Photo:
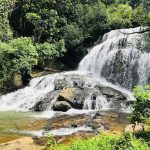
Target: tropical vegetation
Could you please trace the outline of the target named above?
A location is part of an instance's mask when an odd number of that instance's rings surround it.
[[[58,61],[68,68],[73,69],[85,53],[85,49],[90,46],[100,37],[109,30],[122,28],[127,27],[134,27],[142,25],[145,26],[150,26],[150,16],[149,12],[150,2],[146,0],[76,0],[29,0],[25,1],[19,0],[0,0],[0,16],[1,20],[0,25],[0,60],[2,61],[1,66],[0,79],[1,85],[10,80],[10,79],[14,73],[18,73],[22,76],[25,74],[29,74],[30,72],[35,66],[46,65],[45,61],[49,60],[52,61]],[[148,34],[147,41],[150,39]],[[25,54],[24,58],[20,57]],[[21,63],[17,65],[17,61]],[[72,61],[74,63],[67,63]],[[24,45],[28,43],[30,45]],[[149,44],[145,45],[149,47]]]

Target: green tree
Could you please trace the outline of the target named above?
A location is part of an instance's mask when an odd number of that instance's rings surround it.
[[[146,0],[140,0],[143,2],[141,2],[144,6],[144,7],[148,13],[150,10],[150,1]],[[150,15],[149,13],[148,15]]]
[[[39,59],[44,60],[52,60],[56,58],[61,57],[64,53],[65,52],[66,52],[64,41],[65,40],[59,40],[61,41],[54,43],[56,44],[51,44],[46,42],[42,44],[37,44],[36,47],[37,51],[39,55]]]
[[[136,99],[136,100],[133,105],[133,110],[131,116],[131,120],[132,122],[139,121],[137,122],[142,121],[144,121],[148,119],[150,119],[150,86],[146,86],[142,87],[138,87],[134,88],[133,92]]]
[[[12,38],[13,34],[11,30],[11,26],[10,28],[8,17],[9,19],[9,14],[10,14],[13,8],[15,0],[0,0],[0,40],[3,41],[7,41]]]
[[[1,68],[0,79],[1,83],[5,83],[4,82],[9,80],[13,75],[15,73],[19,73],[22,77],[27,74],[27,73],[31,71],[32,67],[37,64],[38,57],[38,53],[37,53],[34,45],[33,44],[31,39],[29,38],[17,38],[19,39],[14,39],[9,42],[8,44],[6,43],[1,43],[0,46],[0,59],[1,63],[0,68]]]
[[[11,76],[13,71],[12,66],[12,62],[10,61],[12,57],[12,56],[11,54],[13,50],[10,46],[10,45],[4,43],[0,43],[0,83],[2,84],[10,78],[11,78]]]
[[[66,45],[67,48],[73,48],[78,46],[82,43],[84,39],[84,35],[81,27],[80,29],[79,26],[76,24],[67,24],[64,28],[63,30],[64,38]]]
[[[130,5],[134,8],[138,7],[141,3],[142,0],[130,0]]]
[[[106,5],[114,4],[116,1],[117,0],[102,0],[102,2]]]
[[[144,25],[147,18],[147,14],[143,6],[144,5],[140,5],[134,9],[133,12],[133,22],[137,24],[138,25]]]
[[[126,4],[121,4],[117,6],[117,7],[113,5],[113,7],[111,4],[107,10],[108,17],[110,25],[111,26],[114,28],[118,28],[129,27],[132,25],[132,7]]]
[[[12,60],[14,70],[17,71],[17,72],[22,74],[27,71],[31,71],[32,67],[33,66],[37,64],[37,62],[38,54],[37,54],[35,46],[34,46],[31,38],[17,38],[19,39],[14,39],[9,42],[9,44],[13,50],[12,53],[14,57]]]
[[[16,31],[18,35],[20,34],[23,36],[29,36],[33,38],[35,42],[52,42],[59,41],[60,39],[61,29],[67,22],[65,17],[62,16],[67,13],[69,11],[65,12],[65,7],[68,11],[69,3],[70,3],[69,0],[66,1],[68,2],[58,0],[56,1],[49,1],[45,0],[41,1],[42,0],[32,1],[33,0],[24,1],[18,0],[18,1],[16,4],[16,9],[12,12],[11,19],[12,20],[11,23],[14,29],[16,29]],[[22,14],[23,15],[18,15],[18,13]],[[15,21],[12,19],[15,18]],[[60,3],[56,2],[59,1]],[[62,11],[63,9],[64,11],[64,12]],[[18,25],[16,23],[17,21]]]
[[[80,4],[76,5],[75,17],[75,21],[79,27],[80,28],[82,29],[84,37],[84,42],[85,44],[88,43],[95,41],[99,36],[104,34],[104,32],[106,32],[108,26],[108,22],[106,12],[106,8],[104,4],[100,2],[99,2],[95,5],[86,5]]]

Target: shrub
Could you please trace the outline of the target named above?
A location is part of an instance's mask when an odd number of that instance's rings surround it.
[[[150,86],[146,86],[142,87],[135,87],[133,91],[134,95],[136,99],[136,100],[133,105],[133,110],[131,116],[131,121],[133,122],[138,121],[142,121],[146,120],[150,118]]]
[[[37,51],[39,55],[39,58],[43,60],[52,60],[63,55],[64,51],[65,53],[66,51],[64,43],[64,40],[59,40],[61,41],[54,43],[56,44],[53,44],[46,42],[42,44],[37,44],[36,47]]]
[[[56,145],[56,141],[52,134],[48,134],[47,137],[48,135],[48,139],[46,145],[45,144],[42,148],[42,150],[55,150]]]
[[[57,150],[149,150],[149,148],[150,148],[146,142],[136,139],[132,134],[116,135],[107,135],[103,134],[86,140],[80,140],[75,142],[68,146],[66,146],[62,145],[58,146]]]

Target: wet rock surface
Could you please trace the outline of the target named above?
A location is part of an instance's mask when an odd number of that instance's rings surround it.
[[[109,87],[100,87],[100,90],[103,95],[107,95],[105,96],[111,100],[126,100],[127,95],[126,95],[123,93],[122,93],[119,91]]]
[[[111,110],[106,112],[102,111],[85,111],[81,112],[78,109],[78,113],[83,113],[81,114],[77,114],[77,110],[68,112],[55,112],[55,113],[53,117],[48,119],[40,118],[38,116],[44,113],[36,113],[36,118],[33,117],[29,118],[28,114],[19,114],[19,117],[15,116],[13,120],[12,116],[11,114],[9,120],[13,126],[8,127],[10,128],[11,134],[9,134],[4,137],[0,137],[2,143],[6,142],[26,136],[34,137],[33,138],[35,142],[35,143],[39,143],[39,145],[43,145],[46,143],[47,139],[47,134],[49,133],[54,135],[58,142],[65,142],[69,141],[73,138],[79,137],[80,138],[84,138],[98,134],[102,131],[108,131],[112,132],[117,130],[118,131],[123,132],[125,127],[130,123],[127,119],[127,114],[122,113]],[[47,113],[52,113],[51,111],[46,113],[46,116],[48,115]],[[6,128],[8,128],[7,123],[6,124]],[[3,135],[3,131],[2,130],[1,135]],[[23,120],[21,119],[24,118]]]
[[[67,102],[63,101],[56,101],[53,105],[53,110],[56,111],[61,111],[65,112],[70,109],[71,109],[71,105]]]
[[[56,78],[54,82],[54,90],[48,93],[36,103],[32,109],[32,110],[37,111],[43,111],[49,109],[51,109],[59,111],[66,111],[71,108],[78,109],[103,109],[103,104],[104,102],[108,104],[110,109],[111,108],[116,108],[117,110],[122,108],[122,105],[126,105],[127,101],[127,95],[111,87],[102,85],[101,84],[100,82],[93,81],[89,79],[82,75],[73,74],[71,75],[64,75],[64,76],[60,78]]]
[[[128,119],[127,118],[128,114],[115,112],[111,111],[109,112],[99,112],[86,114],[70,115],[65,115],[55,116],[47,121],[47,123],[44,129],[46,132],[49,131],[56,129],[65,128],[77,128],[82,126],[91,127],[93,133],[94,132],[95,132],[100,128],[104,130],[114,130],[114,128],[118,128],[120,132],[121,131],[124,131],[125,126],[129,123]]]
[[[59,94],[59,91],[51,91],[48,93],[42,98],[37,102],[35,104],[33,108],[31,108],[31,110],[36,111],[44,111],[52,106],[51,105],[51,104],[54,98],[56,97],[57,98]]]
[[[65,101],[69,103],[72,107],[73,108],[79,109],[83,109],[84,101],[87,93],[86,93],[84,89],[76,88],[65,88],[61,90],[59,95],[57,99],[57,101]]]
[[[102,131],[112,132],[113,133],[115,131],[120,132],[124,132],[125,127],[129,124],[129,121],[127,119],[128,114],[120,113],[113,111],[110,112],[100,112],[85,114],[76,115],[72,116],[68,115],[54,116],[55,117],[48,120],[47,119],[47,123],[44,129],[43,136],[47,133],[50,133],[51,131],[60,129],[64,128],[71,129],[75,129],[80,127],[82,126],[89,127],[92,129],[89,131],[78,131],[71,134],[65,135],[54,135],[54,136],[57,141],[57,143],[62,143],[70,141],[73,138],[84,138],[82,139],[89,137],[99,134]],[[41,145],[46,143],[47,138],[45,137],[35,137],[34,135],[34,139],[35,143]]]

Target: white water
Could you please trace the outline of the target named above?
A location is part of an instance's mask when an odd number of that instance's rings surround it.
[[[107,109],[108,109],[110,105],[109,104],[109,103],[105,97],[101,95],[97,97],[94,103],[94,106],[93,107],[97,110],[99,110],[104,109],[102,110]],[[82,109],[85,109],[92,110],[93,100],[91,100],[91,95],[85,100],[84,104],[84,108]]]
[[[83,86],[89,86],[93,87],[98,84],[101,85],[105,85],[111,87],[115,89],[120,90],[124,93],[128,94],[128,98],[129,100],[132,99],[133,101],[133,98],[130,93],[130,92],[124,89],[111,84],[111,83],[106,82],[105,80],[101,80],[88,73],[75,71],[76,72],[71,72],[57,73],[52,75],[48,75],[31,80],[30,85],[24,88],[8,94],[0,97],[0,111],[7,111],[11,110],[20,111],[28,111],[32,108],[33,108],[35,104],[39,101],[41,101],[46,94],[54,90],[54,83],[56,79],[64,79],[65,75],[69,75],[76,74],[82,75],[85,81],[85,85]],[[95,107],[97,110],[102,109],[104,110],[109,108],[109,104],[104,96],[100,96],[98,98],[97,96],[95,103]],[[90,96],[87,96],[87,98],[84,103],[84,109],[92,109],[92,101],[90,98]],[[51,95],[52,99],[51,103],[46,111],[48,111],[48,112],[52,110],[52,106],[56,99],[55,93],[52,93]],[[55,114],[51,113],[49,115],[45,112],[40,116],[52,116]],[[67,80],[71,83],[70,79],[68,77]]]
[[[78,74],[83,76],[85,82],[85,86],[89,86],[93,87],[99,83],[101,85],[106,85],[127,94],[129,100],[133,98],[130,92],[121,86],[131,88],[135,79],[132,69],[133,70],[135,69],[136,74],[138,75],[138,79],[137,84],[147,84],[150,77],[150,64],[149,62],[150,58],[150,54],[139,53],[139,52],[136,46],[137,40],[141,38],[141,35],[137,33],[128,35],[124,34],[120,32],[129,33],[141,31],[139,27],[134,29],[122,29],[121,32],[116,30],[108,33],[104,35],[102,43],[94,47],[90,52],[80,63],[78,71],[70,72],[58,73],[37,78],[31,80],[30,85],[24,88],[19,90],[0,97],[0,111],[9,110],[24,111],[28,111],[49,92],[54,90],[54,82],[58,79],[64,79],[64,76],[69,75]],[[103,95],[96,98],[95,107],[97,110],[102,109],[109,109],[110,104]],[[120,61],[123,62],[123,71],[119,73],[114,74],[114,68],[115,70],[114,64],[116,60],[116,55],[120,52],[122,56]],[[89,95],[86,99],[84,103],[84,109],[92,109],[92,102]],[[46,111],[48,112],[52,110],[52,104],[56,101],[56,97],[57,93],[51,93],[51,103]],[[65,79],[72,84],[70,78]],[[117,86],[109,82],[114,82]],[[45,111],[45,115],[47,114]]]
[[[36,131],[30,131],[26,130],[22,131],[12,130],[15,132],[17,132],[21,134],[31,135],[39,137],[47,136],[49,134],[55,136],[60,136],[69,135],[75,133],[79,131],[87,131],[85,132],[90,131],[92,131],[92,128],[85,126],[79,126],[81,127],[73,128],[62,128],[48,131],[48,133],[43,133],[45,132],[44,130]]]
[[[145,41],[140,39],[145,35],[136,33],[139,32],[143,29],[139,27],[138,28],[124,29],[118,30],[114,30],[104,35],[103,40],[102,38],[102,43],[94,47],[90,52],[80,63],[79,68],[80,71],[86,71],[91,72],[100,78],[104,78],[108,81],[122,86],[129,89],[136,85],[144,85],[150,83],[150,54],[144,53],[143,53],[139,50],[138,45],[141,40],[141,45],[143,45]]]

